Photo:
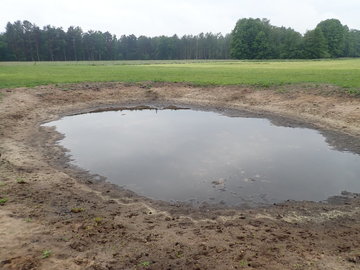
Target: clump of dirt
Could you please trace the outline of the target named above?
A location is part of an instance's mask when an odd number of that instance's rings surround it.
[[[356,152],[360,135],[360,99],[342,95],[329,94],[326,88],[312,92],[309,85],[305,90],[293,89],[282,91],[237,86],[219,87],[197,87],[185,84],[149,83],[141,84],[100,83],[88,83],[57,86],[42,86],[34,88],[4,89],[0,90],[3,96],[0,106],[0,198],[5,200],[0,205],[0,269],[225,269],[360,269],[360,197],[356,194],[348,193],[325,202],[288,202],[263,208],[249,209],[233,209],[204,206],[195,209],[187,205],[156,202],[110,184],[69,164],[65,150],[55,143],[63,137],[51,128],[40,127],[41,123],[57,119],[65,115],[105,109],[159,104],[173,108],[190,106],[195,108],[219,110],[230,115],[245,112],[269,118],[276,124],[287,125],[305,125],[320,129],[334,146]]]

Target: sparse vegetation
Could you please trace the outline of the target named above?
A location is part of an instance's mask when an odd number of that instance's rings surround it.
[[[239,266],[243,268],[243,267],[247,267],[249,264],[246,260],[242,260],[239,262]]]
[[[7,198],[0,198],[0,205],[4,205],[8,200]]]
[[[346,91],[351,95],[356,96],[360,96],[360,89],[358,88],[351,88]]]
[[[148,267],[152,264],[148,261],[143,261],[145,262],[142,262],[138,265],[144,267]]]
[[[96,224],[98,224],[102,223],[103,219],[104,218],[99,217],[95,217],[94,220]]]
[[[21,178],[17,178],[16,181],[18,184],[24,184],[27,182],[25,180]]]
[[[180,252],[176,252],[176,254],[175,254],[177,258],[179,258],[183,256],[183,253],[179,251]]]
[[[71,210],[72,213],[79,213],[84,211],[86,209],[82,208],[77,207],[73,208]]]
[[[42,250],[42,254],[41,258],[44,259],[50,257],[52,255],[52,251],[50,250],[44,250],[43,252]]]

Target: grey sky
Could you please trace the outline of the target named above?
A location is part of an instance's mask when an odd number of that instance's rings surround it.
[[[201,32],[228,33],[233,29],[237,20],[241,18],[269,18],[272,25],[290,27],[303,33],[307,30],[312,29],[322,20],[330,18],[336,18],[351,28],[360,29],[360,0],[230,0],[121,0],[104,0],[100,1],[82,0],[1,0],[0,17],[0,32],[5,31],[5,26],[8,21],[12,22],[16,20],[27,20],[41,27],[49,24],[67,29],[70,25],[82,27],[83,31],[94,30],[108,31],[118,36],[130,34],[152,36],[177,34],[181,36],[185,34],[197,34]]]

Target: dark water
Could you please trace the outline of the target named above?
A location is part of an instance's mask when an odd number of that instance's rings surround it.
[[[151,198],[170,201],[221,203],[233,205],[272,203],[287,200],[307,200],[320,201],[334,195],[339,195],[341,191],[360,192],[360,156],[347,152],[335,151],[325,142],[325,138],[317,131],[303,128],[290,128],[275,126],[266,119],[229,117],[212,112],[185,110],[151,110],[127,111],[112,111],[71,116],[45,125],[56,126],[57,131],[66,135],[60,144],[69,149],[75,164],[94,173],[106,176],[109,181]]]

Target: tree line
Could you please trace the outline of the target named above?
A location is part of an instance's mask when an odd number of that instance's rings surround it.
[[[66,32],[60,27],[46,26],[41,29],[28,21],[15,21],[17,22],[7,24],[5,33],[0,34],[0,60],[5,61],[61,61],[100,60],[157,60],[186,59],[229,59],[230,35],[224,36],[220,34],[204,33],[197,35],[186,35],[180,38],[176,34],[170,37],[164,36],[152,37],[129,35],[124,35],[119,38],[109,32],[93,31],[84,32],[80,27],[69,27]]]
[[[331,19],[325,20],[319,23],[314,30],[308,31],[303,35],[290,28],[272,26],[268,19],[243,19],[239,20],[231,34],[232,38],[231,43],[231,57],[239,59],[307,59],[328,58],[351,57],[360,57],[360,30],[350,30],[346,25],[342,25],[340,21],[336,19]]]
[[[113,60],[165,60],[188,59],[303,59],[349,57],[360,57],[360,31],[351,29],[341,24],[340,20],[331,19],[320,22],[314,30],[308,31],[303,35],[290,28],[272,26],[268,19],[257,19],[250,18],[239,20],[231,33],[226,35],[209,33],[202,33],[198,35],[185,35],[181,37],[174,35],[170,37],[164,36],[151,37],[130,35],[124,35],[119,38],[108,32],[94,31],[92,30],[85,32],[79,27],[69,27],[65,32],[61,27],[47,26],[41,28],[28,21],[17,21],[13,23],[7,23],[5,32],[0,34],[0,61],[50,61]]]

